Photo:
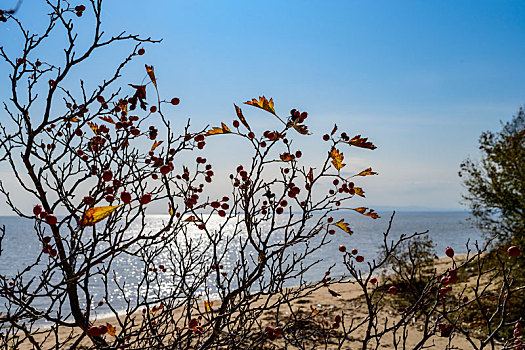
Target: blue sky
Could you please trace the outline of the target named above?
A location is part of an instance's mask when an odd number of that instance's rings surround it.
[[[284,116],[292,108],[309,111],[309,128],[317,142],[298,141],[309,159],[323,157],[325,151],[318,148],[321,136],[337,123],[341,130],[369,137],[379,148],[372,152],[352,149],[344,152],[351,170],[359,170],[370,165],[381,174],[365,181],[368,206],[403,208],[460,209],[461,182],[457,175],[460,162],[467,156],[477,157],[477,139],[483,130],[499,130],[500,120],[507,121],[525,102],[525,3],[521,1],[344,1],[142,1],[127,1],[106,1],[103,20],[107,34],[123,30],[163,39],[162,44],[146,47],[147,53],[127,70],[130,80],[142,79],[144,62],[155,65],[162,94],[167,97],[179,96],[183,102],[171,117],[182,120],[191,117],[194,125],[216,124],[221,121],[231,123],[234,117],[233,103],[238,104],[263,94],[274,99],[277,111]],[[74,72],[88,81],[100,77],[115,57],[115,51],[105,50],[81,71]],[[42,12],[35,9],[35,1],[25,1],[19,13],[36,30],[43,22]],[[260,129],[279,127],[272,118],[245,106],[245,116]],[[0,26],[0,45],[15,47],[17,42],[10,28]],[[235,160],[235,141],[223,140],[225,163]],[[5,84],[5,66],[0,65],[0,83]],[[49,47],[48,55],[59,55],[58,47]],[[1,169],[3,178],[9,174]]]

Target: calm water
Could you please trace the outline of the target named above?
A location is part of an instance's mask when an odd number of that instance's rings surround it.
[[[451,245],[458,254],[466,251],[465,244],[469,238],[471,242],[482,239],[479,231],[471,226],[467,220],[468,214],[460,212],[442,212],[436,213],[406,212],[396,214],[392,227],[391,234],[392,239],[404,233],[408,234],[428,230],[430,236],[436,244],[436,250],[438,255],[442,256],[446,247]],[[342,259],[337,247],[341,244],[345,244],[349,248],[359,248],[359,254],[364,256],[366,260],[375,258],[382,240],[382,234],[387,228],[391,213],[380,213],[382,217],[376,221],[353,212],[342,214],[346,222],[350,223],[354,233],[351,237],[338,229],[331,242],[311,257],[310,261],[323,260],[304,275],[306,281],[319,281],[328,267],[336,263],[341,265]],[[0,226],[5,225],[7,233],[2,245],[2,253],[0,257],[0,272],[8,278],[27,265],[33,263],[41,248],[41,244],[34,233],[33,221],[29,220],[23,220],[16,217],[0,217]],[[115,277],[116,281],[126,281],[126,294],[132,298],[137,295],[137,283],[143,270],[141,263],[137,258],[130,256],[122,256],[114,263]],[[115,292],[110,294],[110,299],[113,305],[117,310],[125,307],[122,296],[113,284]],[[227,252],[226,258],[223,264],[227,270],[238,258],[238,251],[235,246]],[[153,229],[160,226],[167,216],[157,215],[147,217],[147,225]],[[100,300],[104,294],[99,281],[95,281],[92,290],[93,300]],[[161,294],[170,293],[170,282],[161,285],[155,292]],[[332,276],[343,275],[344,271],[341,266],[336,265],[332,272]],[[32,276],[38,277],[38,266],[30,272]],[[4,308],[4,301],[0,299],[0,312]],[[42,305],[34,304],[38,308],[46,307],[45,300]],[[97,310],[99,314],[103,314],[103,310]],[[190,234],[198,235],[197,230]],[[133,236],[133,227],[129,234]],[[172,274],[171,278],[178,278]],[[337,217],[341,217],[341,212]]]

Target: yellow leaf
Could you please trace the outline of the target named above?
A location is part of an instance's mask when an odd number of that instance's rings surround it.
[[[212,129],[207,131],[206,136],[214,135],[219,134],[226,134],[231,133],[231,130],[223,123],[221,123],[221,127],[212,127]]]
[[[89,208],[84,214],[79,224],[81,226],[92,226],[98,222],[106,218],[121,205],[114,206],[106,206]]]
[[[333,224],[333,225],[338,227],[347,233],[349,233],[351,236],[353,233],[349,227],[348,228],[349,224],[347,222],[346,224],[342,218],[341,220]]]
[[[314,181],[313,170],[311,167],[310,170],[307,176],[307,178],[311,184]]]
[[[201,221],[199,220],[194,216],[192,215],[190,216],[184,220],[182,221],[187,222],[197,222]]]
[[[99,118],[106,122],[113,124],[115,124],[115,122],[112,118],[112,117],[108,115],[109,116],[103,116]]]
[[[236,112],[238,118],[246,128],[250,131],[251,131],[251,129],[246,120],[244,116],[243,115],[242,111],[239,107],[234,104],[234,105]]]
[[[108,334],[112,336],[115,336],[116,334],[116,328],[111,325],[110,323],[106,323],[107,331]]]
[[[205,308],[207,312],[211,311],[213,304],[213,302],[211,301],[205,301],[204,304]]]
[[[262,261],[264,257],[264,253],[262,252],[258,254],[258,262],[261,262]]]
[[[337,170],[339,171],[347,164],[344,164],[342,163],[344,158],[343,155],[343,153],[338,151],[337,149],[333,148],[330,154],[330,156],[332,159],[332,163]]]
[[[67,120],[70,122],[79,122],[80,120],[76,117],[72,117]]]
[[[276,116],[277,116],[274,107],[274,103],[272,98],[271,97],[269,101],[264,97],[266,96],[263,96],[259,97],[259,101],[254,98],[250,101],[244,102],[245,104],[252,105],[252,106],[260,108]]]
[[[153,84],[154,86],[155,84],[155,90],[157,87],[157,79],[155,79],[155,72],[153,68],[153,66],[148,66],[146,63],[146,71],[148,74],[150,79]]]
[[[163,143],[163,141],[155,141],[151,148],[151,151],[154,151],[159,145]]]
[[[174,212],[173,208],[170,202],[169,204],[169,212],[170,216],[173,216]]]
[[[368,168],[355,175],[353,176],[361,176],[376,175],[379,173],[372,171],[372,168]]]
[[[372,142],[367,142],[368,138],[361,138],[361,135],[356,135],[351,139],[347,142],[351,145],[362,148],[369,149],[373,150],[377,148]]]
[[[96,135],[98,135],[98,125],[96,123],[88,122],[88,124],[95,134]]]

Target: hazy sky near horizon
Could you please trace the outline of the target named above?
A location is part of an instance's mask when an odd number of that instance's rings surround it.
[[[161,44],[145,46],[146,54],[130,67],[126,73],[134,78],[143,76],[144,63],[154,64],[161,92],[165,97],[178,96],[182,102],[178,108],[170,111],[170,119],[187,120],[190,116],[194,126],[215,125],[223,121],[230,125],[235,116],[233,105],[263,94],[274,99],[277,112],[285,117],[291,108],[309,111],[308,125],[313,134],[306,140],[297,141],[307,160],[324,157],[326,151],[320,138],[337,123],[341,131],[368,137],[379,147],[372,152],[354,148],[343,150],[350,170],[358,171],[370,166],[381,175],[366,180],[367,206],[402,208],[460,209],[461,181],[457,174],[462,159],[478,156],[477,139],[482,131],[500,129],[500,121],[508,121],[525,102],[525,1],[298,1],[148,1],[131,0],[127,1],[106,1],[102,25],[108,35],[123,30],[163,39]],[[94,84],[116,56],[127,53],[103,49],[90,63],[75,74]],[[22,3],[19,15],[36,29],[44,23],[45,17],[39,3],[27,0]],[[216,165],[216,171],[230,171],[236,160],[236,143],[229,139],[213,145],[221,150],[224,161]],[[271,116],[244,106],[245,117],[260,131],[280,127]],[[16,47],[20,40],[13,27],[0,25],[0,46]],[[43,55],[60,55],[58,39]],[[0,62],[0,83],[5,86],[6,65]],[[8,169],[1,167],[0,174],[3,181],[10,176]],[[2,202],[0,215],[10,213]],[[6,100],[8,90],[2,89],[0,99]],[[7,118],[4,112],[0,112],[1,123]],[[87,15],[80,20],[88,22],[91,18]]]

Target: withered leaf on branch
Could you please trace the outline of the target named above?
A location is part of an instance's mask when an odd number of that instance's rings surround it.
[[[368,138],[361,138],[361,135],[357,135],[348,141],[348,142],[350,145],[362,148],[369,149],[373,150],[377,148],[373,143],[368,141]]]
[[[107,217],[121,205],[117,205],[115,206],[111,206],[93,207],[88,209],[84,214],[79,224],[81,226],[92,226],[101,221]]]
[[[360,207],[356,208],[353,208],[351,209],[363,215],[368,216],[374,219],[380,218],[380,217],[373,209],[369,209],[366,207]],[[367,212],[365,211],[370,210]]]
[[[335,223],[333,223],[333,225],[338,227],[347,233],[348,233],[351,235],[353,234],[352,230],[349,228],[349,224],[344,222],[344,220],[342,219]]]
[[[234,105],[236,112],[238,118],[246,128],[250,131],[251,131],[251,129],[244,116],[243,115],[241,108],[234,104]]]
[[[333,148],[331,152],[330,151],[330,156],[332,159],[332,163],[337,170],[339,171],[347,164],[344,164],[342,163],[344,158],[343,155],[343,153],[338,151],[336,148]]]
[[[163,141],[161,140],[159,141],[155,141],[152,146],[151,149],[151,151],[154,151],[159,145],[163,143]]]
[[[272,98],[271,97],[269,101],[264,97],[266,96],[260,96],[258,101],[254,98],[250,101],[244,102],[244,104],[252,105],[252,106],[260,108],[276,116],[277,116],[274,107],[274,103]]]
[[[355,175],[353,176],[363,176],[374,175],[378,175],[378,173],[373,171],[371,167],[368,168],[362,171]]]
[[[147,64],[145,65],[146,71],[147,73],[155,87],[156,88],[157,88],[157,84],[153,65],[149,66]]]
[[[206,136],[214,135],[219,134],[224,134],[231,133],[231,130],[223,123],[221,123],[221,127],[212,127],[212,129],[207,131]]]

